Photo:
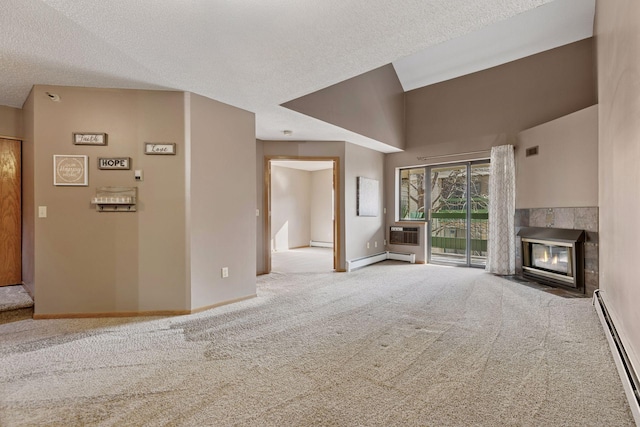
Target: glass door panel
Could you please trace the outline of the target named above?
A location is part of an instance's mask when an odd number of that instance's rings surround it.
[[[469,265],[467,251],[468,229],[468,207],[467,196],[468,182],[467,165],[455,165],[457,166],[435,167],[429,168],[430,172],[430,200],[428,262],[461,264]]]
[[[489,163],[482,163],[480,164],[470,164],[469,192],[471,209],[470,216],[470,239],[471,243],[470,264],[477,266],[485,266],[487,254],[489,193],[488,189],[489,183]]]

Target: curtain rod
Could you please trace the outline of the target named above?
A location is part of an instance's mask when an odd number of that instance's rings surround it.
[[[488,150],[474,151],[460,153],[430,156],[418,156],[417,159],[420,160],[425,160],[441,158],[453,157],[469,155],[486,153],[490,153],[491,149]]]
[[[472,151],[452,154],[448,154],[431,156],[418,156],[417,159],[422,161],[432,159],[451,157],[464,156],[478,154],[490,154],[491,150],[492,149],[488,149],[486,150]],[[514,149],[515,151],[515,147],[514,145]]]

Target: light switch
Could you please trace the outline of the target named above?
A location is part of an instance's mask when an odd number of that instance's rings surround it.
[[[47,216],[47,206],[39,206],[38,209],[38,217],[41,218],[46,218]]]
[[[256,217],[260,216],[259,215],[259,211],[260,213],[259,209],[256,209]]]

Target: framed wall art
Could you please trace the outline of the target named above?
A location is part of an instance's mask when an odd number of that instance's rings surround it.
[[[96,145],[100,146],[107,145],[107,133],[83,132],[73,132],[73,143],[76,145]]]
[[[378,216],[379,212],[379,182],[376,180],[363,177],[357,177],[357,216],[374,217]]]
[[[146,142],[144,148],[144,154],[151,155],[176,155],[176,143],[152,143]]]
[[[53,177],[55,186],[88,186],[88,156],[84,155],[53,155]]]

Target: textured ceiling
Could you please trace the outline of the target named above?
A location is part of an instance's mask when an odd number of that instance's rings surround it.
[[[261,139],[285,139],[282,130],[293,130],[292,140],[345,140],[387,152],[389,146],[283,108],[280,104],[517,15],[545,4],[552,0],[251,0],[87,0],[1,0],[0,10],[0,104],[21,107],[33,84],[152,89],[174,89],[194,92],[256,113],[256,134]]]

